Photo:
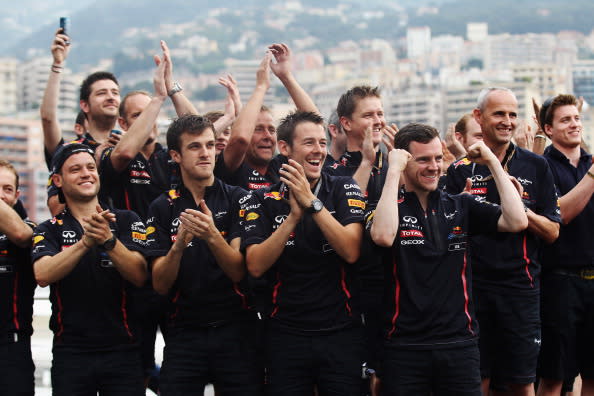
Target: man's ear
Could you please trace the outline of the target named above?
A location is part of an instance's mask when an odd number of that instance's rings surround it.
[[[473,110],[473,115],[476,122],[482,127],[481,118],[482,113],[480,109],[476,108],[474,109]]]
[[[175,150],[169,150],[169,154],[172,159],[177,163],[181,163],[181,157],[180,153],[179,153]]]
[[[351,130],[351,121],[348,117],[344,116],[341,116],[339,122],[340,120],[340,124],[345,132],[350,132]]]
[[[283,156],[288,157],[289,157],[290,153],[291,153],[291,149],[289,145],[286,141],[282,140],[278,140],[277,144],[279,151]]]
[[[84,100],[80,100],[79,103],[81,110],[86,114],[90,113],[89,112],[89,107],[88,102]]]
[[[129,128],[129,126],[127,122],[122,116],[118,117],[118,123],[123,130],[127,132]]]
[[[550,138],[552,135],[552,125],[546,124],[544,126],[544,130],[543,132]]]
[[[62,180],[62,176],[59,174],[52,174],[51,178],[53,183],[56,187],[61,188],[63,184]]]

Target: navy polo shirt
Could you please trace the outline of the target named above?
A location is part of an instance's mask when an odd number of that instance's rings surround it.
[[[594,196],[589,201],[581,212],[567,225],[561,224],[559,238],[551,245],[547,245],[543,257],[543,271],[559,268],[573,269],[588,268],[594,268],[594,241],[592,237],[592,226],[594,222]],[[592,156],[582,149],[580,158],[577,167],[573,166],[567,157],[551,144],[544,152],[544,156],[548,162],[552,171],[558,195],[563,196],[573,189],[584,177],[590,177],[587,173],[592,164]]]
[[[182,254],[178,275],[169,293],[172,304],[169,320],[169,328],[199,327],[239,320],[246,317],[249,304],[245,287],[232,281],[220,267],[205,241],[194,237]],[[148,256],[154,258],[166,256],[177,237],[178,228],[180,224],[179,214],[187,209],[200,210],[190,192],[183,185],[160,196],[150,205],[147,223]],[[239,199],[247,193],[239,187],[230,186],[215,178],[213,185],[206,188],[204,199],[213,215],[215,225],[228,242],[239,236]]]
[[[479,201],[468,194],[450,195],[440,190],[430,193],[427,211],[423,210],[415,193],[406,192],[398,199],[399,219],[398,232],[392,247],[384,250],[385,277],[384,312],[384,335],[392,345],[409,349],[444,348],[477,342],[478,329],[472,298],[471,252],[478,247],[469,244],[469,236],[481,233],[495,233],[501,212],[497,205]],[[368,217],[367,228],[370,229],[375,214],[372,210]]]
[[[30,255],[32,249],[20,247],[11,242],[5,234],[0,233],[0,344],[15,341],[14,335],[15,333],[22,337],[29,337],[33,332],[32,324],[34,291],[36,287]],[[26,219],[26,214],[20,216],[33,229],[35,224]]]
[[[353,278],[356,267],[345,262],[334,250],[328,242],[310,214],[304,214],[302,219],[291,234],[280,257],[267,272],[265,276],[270,279],[272,308],[269,316],[288,329],[301,332],[310,332],[329,331],[345,327],[360,319],[359,310]],[[282,183],[277,183],[269,188],[253,191],[243,203],[244,216],[242,234],[242,248],[265,241],[282,223],[290,213],[290,206],[286,198]],[[323,173],[320,179],[321,184],[317,197],[323,202],[325,207],[342,226],[363,221],[365,204],[361,191],[353,179],[349,177],[330,176]]]
[[[503,289],[534,293],[538,292],[541,268],[540,255],[543,243],[535,234],[527,230],[517,233],[499,233],[489,236],[477,236],[472,238],[473,250],[473,267],[475,287],[497,290]],[[542,157],[510,143],[504,159],[504,168],[521,183],[524,191],[522,198],[524,204],[534,212],[545,217],[554,222],[561,222],[557,196],[551,171],[546,160]],[[472,163],[466,157],[450,165],[447,174],[446,189],[449,194],[456,194],[463,191],[467,177],[472,180],[471,194],[481,200],[499,204],[500,200],[496,185],[487,166]]]
[[[62,279],[50,285],[50,300],[52,304],[52,314],[49,325],[54,334],[54,348],[91,351],[102,351],[119,349],[136,346],[138,340],[136,336],[136,319],[130,315],[129,294],[134,286],[123,278],[106,253],[95,247],[87,252],[73,270]],[[32,257],[33,262],[45,256],[54,256],[79,241],[84,233],[82,226],[67,209],[52,219],[40,224],[35,230]],[[146,247],[145,225],[134,212],[114,209],[113,212],[116,216],[116,222],[109,223],[113,233],[123,245],[130,250],[142,252]]]
[[[103,152],[99,166],[99,171],[101,179],[101,197],[106,201],[110,199],[114,207],[135,211],[142,219],[146,219],[149,206],[153,200],[162,193],[177,187],[180,180],[178,166],[171,159],[166,149],[157,143],[154,151],[147,160],[142,153],[138,153],[123,171],[117,172],[112,165],[111,156],[115,147],[109,148]]]

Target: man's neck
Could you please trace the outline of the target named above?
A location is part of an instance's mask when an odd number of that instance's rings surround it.
[[[498,143],[500,144],[488,142],[485,139],[485,145],[493,152],[500,162],[505,158],[505,156],[510,144],[510,142],[502,143],[504,144]]]
[[[346,151],[351,152],[353,152],[362,151],[363,147],[363,140],[356,139],[351,137],[352,138],[347,138]],[[379,144],[374,144],[374,150],[377,152],[379,149]]]
[[[152,142],[152,143],[144,145],[141,150],[142,155],[147,159],[149,159],[152,155],[154,152],[156,148],[156,142]]]
[[[89,124],[88,133],[92,136],[94,140],[100,143],[106,142],[111,132],[114,128],[116,119],[101,119],[97,120],[93,119],[89,119]]]
[[[91,201],[74,201],[67,199],[67,207],[73,217],[77,219],[79,223],[83,224],[83,218],[87,218],[96,213],[98,213],[97,206],[99,205],[98,198],[94,197]]]
[[[559,145],[554,142],[553,141],[553,146],[564,155],[568,158],[571,164],[575,167],[577,167],[579,160],[581,156],[581,148],[579,145],[574,147],[566,147]]]
[[[199,205],[201,200],[204,199],[205,195],[206,188],[213,185],[214,181],[214,175],[207,179],[193,179],[188,177],[184,177],[182,172],[182,180],[184,180],[184,185],[187,190],[191,193],[197,206]]]

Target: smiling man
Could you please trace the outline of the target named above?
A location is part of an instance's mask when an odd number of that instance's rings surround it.
[[[544,155],[551,167],[560,199],[562,223],[558,240],[552,245],[546,247],[543,262],[542,293],[542,345],[539,368],[540,382],[538,395],[559,395],[564,380],[572,380],[579,373],[582,378],[582,394],[594,394],[594,359],[592,354],[594,346],[590,335],[594,332],[591,312],[594,308],[594,246],[592,242],[591,229],[594,218],[594,167],[591,156],[580,148],[583,130],[577,99],[572,95],[563,94],[549,99],[543,104],[540,114],[540,121],[553,143],[546,149]]]
[[[265,277],[269,280],[272,290],[266,342],[267,392],[271,395],[298,395],[311,394],[315,384],[320,395],[359,395],[362,357],[362,328],[353,276],[361,242],[363,213],[365,205],[360,189],[352,178],[330,176],[322,172],[327,145],[323,119],[316,113],[298,111],[287,116],[281,121],[278,130],[280,152],[288,158],[288,163],[283,165],[280,172],[280,182],[266,188],[252,192],[243,207],[245,211],[242,244],[249,273],[256,278]]]
[[[153,288],[159,293],[167,296],[170,301],[160,391],[162,396],[202,394],[206,384],[212,382],[222,395],[261,395],[262,375],[256,364],[255,346],[249,336],[255,323],[255,316],[248,311],[247,294],[242,282],[246,273],[243,258],[239,248],[239,200],[246,192],[241,188],[227,185],[214,176],[215,156],[215,136],[213,126],[206,118],[194,115],[185,115],[172,122],[167,133],[167,142],[172,159],[179,165],[182,183],[178,188],[161,195],[150,205],[147,223],[148,254],[152,259]]]
[[[532,383],[536,380],[536,364],[541,342],[540,329],[540,251],[542,244],[553,242],[558,236],[560,217],[553,176],[545,159],[513,144],[511,139],[518,122],[518,102],[513,92],[505,88],[486,88],[479,94],[477,107],[473,110],[474,118],[481,128],[485,145],[494,153],[507,173],[515,177],[522,187],[522,196],[529,222],[527,231],[473,237],[472,242],[475,247],[472,251],[474,282],[474,295],[478,320],[481,325],[480,350],[483,391],[487,393],[490,379],[495,378],[498,383],[508,383],[513,395],[534,395]],[[480,199],[495,203],[501,202],[491,171],[485,166],[472,163],[469,158],[464,158],[452,164],[448,170],[446,188],[449,193],[456,194],[463,191],[469,178],[471,184],[470,193]]]
[[[469,155],[474,163],[487,167],[492,173],[501,198],[501,207],[478,200],[467,194],[451,195],[437,189],[443,163],[442,146],[437,129],[421,124],[409,124],[400,130],[395,139],[395,149],[389,153],[390,168],[377,208],[369,213],[367,225],[374,242],[381,247],[389,248],[384,255],[386,269],[391,275],[385,278],[384,325],[384,356],[380,377],[382,381],[382,395],[480,395],[479,354],[477,344],[478,328],[473,306],[471,284],[471,263],[467,253],[469,235],[481,233],[506,232],[518,232],[527,227],[527,220],[520,197],[494,154],[481,141],[469,148]]]
[[[132,211],[102,209],[98,201],[99,179],[92,149],[81,143],[64,144],[55,154],[52,163],[52,179],[67,207],[61,214],[43,223],[35,230],[32,256],[35,278],[41,287],[51,286],[50,297],[52,305],[50,327],[54,333],[52,372],[53,395],[101,394],[124,395],[144,395],[144,390],[135,318],[130,314],[127,299],[132,288],[143,284],[146,278],[146,261],[140,252],[145,246],[145,230],[143,222]]]

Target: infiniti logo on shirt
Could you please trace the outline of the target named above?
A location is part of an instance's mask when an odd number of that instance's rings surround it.
[[[62,232],[62,237],[66,239],[74,238],[76,235],[75,231],[66,230]]]
[[[403,221],[408,222],[406,223],[416,224],[418,221],[416,217],[410,216],[404,216],[403,219]]]

